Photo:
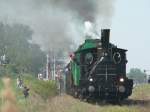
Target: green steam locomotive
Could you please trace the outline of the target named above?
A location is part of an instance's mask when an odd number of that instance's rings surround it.
[[[101,32],[101,39],[86,39],[84,43],[75,51],[73,55],[69,56],[71,57],[71,61],[70,62],[67,66],[66,79],[66,92],[71,95],[78,98],[83,99],[90,99],[109,100],[122,100],[126,98],[132,94],[133,85],[133,81],[132,79],[128,79],[126,75],[126,63],[127,65],[126,52],[127,50],[119,48],[109,42],[110,29],[102,29]]]

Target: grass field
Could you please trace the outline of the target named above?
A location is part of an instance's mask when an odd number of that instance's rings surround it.
[[[56,97],[57,92],[55,88],[56,87],[54,82],[49,82],[39,81],[30,77],[26,77],[24,80],[25,84],[30,87],[30,94],[29,98],[25,99],[22,93],[22,90],[16,88],[15,80],[12,80],[10,85],[11,87],[11,91],[14,95],[15,101],[12,102],[15,103],[14,107],[15,105],[16,110],[12,111],[12,109],[9,111],[2,110],[2,112],[150,112],[150,85],[146,84],[140,85],[134,88],[132,96],[127,100],[121,103],[121,105],[114,105],[103,103],[99,104],[93,103],[94,104],[83,102],[82,102],[79,100],[75,99],[70,96],[66,95],[59,96],[57,95]],[[5,90],[6,88],[3,87],[2,81],[0,78],[0,88],[1,92]],[[2,109],[5,105],[7,105],[7,101],[2,101],[2,97],[1,99],[1,103],[0,104]]]

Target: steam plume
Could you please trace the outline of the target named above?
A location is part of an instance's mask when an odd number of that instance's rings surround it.
[[[113,14],[113,5],[115,0],[0,0],[0,21],[11,24],[14,23],[19,23],[23,24],[28,25],[33,29],[34,33],[32,42],[37,43],[40,45],[43,50],[48,51],[54,48],[55,52],[66,51],[66,52],[71,51],[74,46],[79,44],[83,39],[84,33],[83,34],[84,28],[84,23],[85,21],[89,21],[93,23],[98,25],[99,29],[101,27],[110,27],[111,23],[111,18]]]

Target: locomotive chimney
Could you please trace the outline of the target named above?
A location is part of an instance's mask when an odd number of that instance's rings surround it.
[[[101,36],[102,48],[107,49],[108,49],[109,45],[109,41],[110,29],[102,29],[101,32]]]

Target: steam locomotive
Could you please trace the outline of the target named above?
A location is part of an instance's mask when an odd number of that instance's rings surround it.
[[[133,85],[133,81],[132,79],[128,79],[126,75],[126,66],[127,62],[126,55],[127,50],[119,48],[109,42],[110,29],[102,29],[101,32],[101,39],[86,39],[84,43],[75,51],[73,55],[69,56],[71,57],[71,61],[70,62],[67,66],[66,81],[66,92],[71,95],[78,98],[83,99],[91,99],[110,100],[122,100],[126,98],[132,94]]]

